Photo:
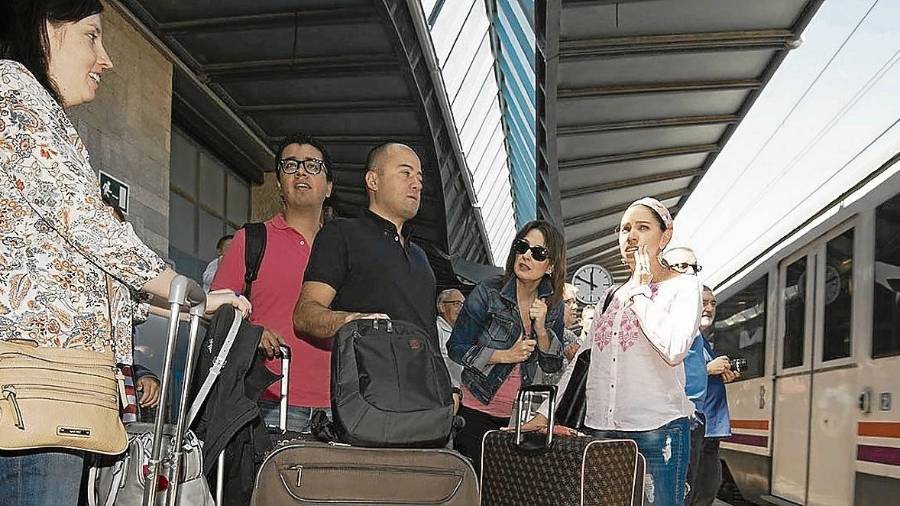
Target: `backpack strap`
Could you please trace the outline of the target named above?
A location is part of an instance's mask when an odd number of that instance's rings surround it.
[[[243,295],[249,299],[253,283],[257,278],[266,247],[267,237],[265,223],[257,222],[245,224],[243,228],[245,231],[245,266],[244,289]]]

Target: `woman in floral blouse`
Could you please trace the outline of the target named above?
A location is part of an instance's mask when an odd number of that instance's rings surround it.
[[[681,274],[662,265],[658,257],[672,238],[673,220],[666,207],[654,198],[643,198],[631,204],[622,216],[619,227],[619,247],[623,262],[633,272],[629,281],[615,290],[607,311],[595,313],[588,339],[591,344],[591,359],[586,386],[586,412],[582,430],[597,437],[634,439],[646,460],[645,505],[684,505],[690,445],[689,417],[694,413],[693,405],[685,393],[685,375],[683,362],[698,331],[701,308],[701,284],[697,276]],[[539,415],[527,425],[534,426],[546,425],[546,416]],[[560,390],[566,389],[572,367],[560,379]],[[599,300],[606,301],[608,290]]]
[[[169,284],[175,274],[155,252],[142,243],[129,224],[117,221],[101,199],[97,178],[89,162],[88,153],[64,110],[93,100],[104,72],[113,66],[103,46],[99,0],[3,0],[0,4],[0,340],[21,339],[33,340],[40,346],[115,352],[117,360],[130,363],[132,349],[131,332],[114,331],[120,322],[130,322],[130,305],[110,302],[111,286],[167,298]],[[64,451],[0,452],[0,502],[21,505],[77,505],[83,462],[82,453]],[[212,311],[223,304],[230,304],[247,313],[250,303],[230,292],[210,295],[207,308]]]

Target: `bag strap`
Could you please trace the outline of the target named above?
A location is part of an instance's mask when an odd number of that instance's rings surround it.
[[[227,335],[219,352],[214,360],[209,372],[206,378],[193,402],[189,411],[185,427],[190,428],[194,420],[198,414],[206,398],[209,394],[217,378],[226,364],[228,355],[235,341],[242,321],[242,317],[240,312],[235,310],[233,319]]]
[[[243,228],[245,231],[245,266],[244,289],[243,295],[249,299],[253,283],[257,278],[266,247],[267,239],[267,235],[265,223],[257,222],[245,224]]]
[[[624,285],[618,285],[613,288],[607,292],[607,295],[602,306],[601,315],[605,313],[608,308],[613,300],[615,293]]]

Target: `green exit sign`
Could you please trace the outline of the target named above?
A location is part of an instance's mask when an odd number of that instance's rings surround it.
[[[127,214],[129,209],[129,186],[123,182],[100,170],[100,187],[102,196],[112,202],[115,202],[121,209],[124,214]]]

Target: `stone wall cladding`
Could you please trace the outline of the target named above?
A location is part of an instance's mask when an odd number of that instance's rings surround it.
[[[115,66],[103,74],[101,86],[94,102],[70,110],[70,117],[88,149],[94,169],[103,171],[129,185],[130,192],[128,220],[132,223],[139,237],[164,257],[168,257],[168,223],[172,88],[173,69],[170,62],[111,6],[107,3],[102,15],[104,44]]]

